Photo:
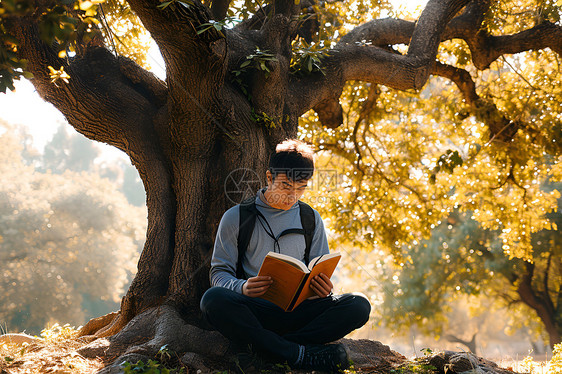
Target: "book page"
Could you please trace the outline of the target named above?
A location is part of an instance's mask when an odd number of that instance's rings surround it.
[[[270,251],[267,255],[267,256],[276,258],[285,262],[290,265],[302,270],[302,272],[309,272],[309,270],[307,266],[301,261],[295,258],[288,255],[283,254]]]
[[[263,262],[258,275],[271,276],[273,280],[273,282],[266,293],[261,298],[268,300],[274,303],[285,310],[287,309],[294,297],[305,275],[302,271],[278,258],[267,255]]]
[[[334,253],[333,256],[327,256],[317,263],[316,264],[311,271],[305,283],[301,294],[298,298],[293,308],[297,306],[303,301],[312,296],[317,296],[315,292],[310,288],[310,283],[314,276],[323,273],[331,278],[332,275],[341,257],[341,254]]]
[[[308,269],[313,269],[314,266],[319,263],[323,261],[325,261],[335,257],[340,257],[342,256],[338,253],[329,253],[314,258],[309,262]]]

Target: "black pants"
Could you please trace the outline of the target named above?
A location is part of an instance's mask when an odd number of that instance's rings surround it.
[[[201,301],[201,309],[209,322],[220,332],[231,341],[244,344],[250,344],[254,347],[290,364],[296,363],[298,355],[298,344],[323,344],[340,339],[352,331],[364,325],[368,320],[371,307],[366,297],[361,294],[346,294],[310,300],[306,300],[291,312],[285,312],[279,307],[268,301],[258,298],[252,298],[221,287],[211,287],[204,295]]]

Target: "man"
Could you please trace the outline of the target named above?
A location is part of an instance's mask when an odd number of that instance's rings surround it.
[[[268,252],[273,251],[289,255],[306,262],[310,259],[330,252],[323,223],[318,212],[299,201],[305,190],[314,171],[313,153],[307,145],[297,140],[287,140],[277,146],[275,153],[271,156],[267,176],[267,188],[260,191],[249,203],[254,209],[255,222],[246,248],[239,248],[242,233],[241,212],[246,203],[232,207],[223,216],[219,225],[212,258],[210,275],[212,288],[205,293],[201,301],[201,309],[208,320],[216,329],[233,342],[243,346],[247,345],[276,360],[285,361],[294,369],[334,371],[346,369],[349,365],[346,349],[341,344],[325,344],[339,339],[368,321],[371,305],[362,294],[332,295],[333,283],[324,273],[316,276],[310,284],[317,297],[305,301],[291,312],[285,312],[277,306],[261,298],[273,282],[270,277],[257,276],[260,266]],[[303,226],[307,209],[313,223],[313,232]]]

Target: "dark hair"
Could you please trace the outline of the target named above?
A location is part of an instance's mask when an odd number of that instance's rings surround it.
[[[312,177],[314,170],[313,152],[310,146],[303,142],[295,139],[288,139],[278,144],[274,153],[271,155],[269,163],[269,170],[272,174],[274,180],[278,174],[286,174],[289,179],[293,181],[307,180]]]

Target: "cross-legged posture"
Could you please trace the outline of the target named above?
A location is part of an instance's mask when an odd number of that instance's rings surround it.
[[[271,156],[267,177],[267,188],[260,190],[256,196],[227,210],[221,220],[217,234],[211,264],[210,278],[212,287],[204,295],[201,301],[201,309],[208,320],[215,328],[234,343],[249,345],[256,351],[283,362],[287,362],[293,369],[305,369],[335,371],[347,368],[349,364],[346,350],[340,344],[325,344],[339,339],[367,322],[371,307],[366,297],[360,294],[332,295],[333,284],[325,274],[318,275],[311,281],[311,288],[317,296],[306,300],[292,311],[287,312],[270,302],[260,298],[272,283],[271,277],[257,275],[262,262],[268,252],[273,251],[289,255],[306,263],[311,259],[329,252],[328,242],[322,220],[318,212],[299,200],[314,172],[313,153],[307,145],[297,140],[287,140],[277,146],[276,152]]]

